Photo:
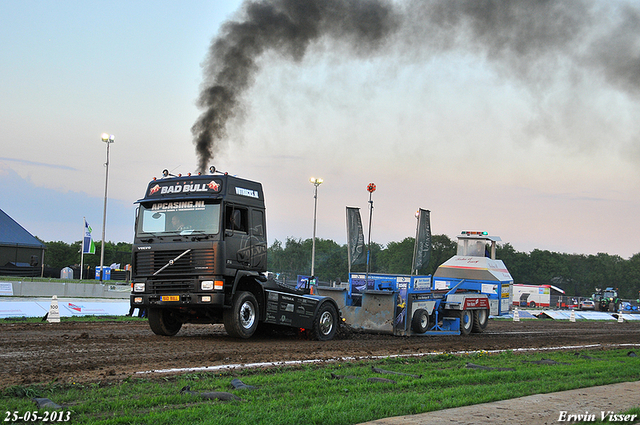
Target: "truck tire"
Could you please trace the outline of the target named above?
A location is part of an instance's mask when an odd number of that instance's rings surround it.
[[[480,309],[474,311],[473,316],[473,323],[472,332],[477,333],[482,333],[486,328],[488,324],[488,320],[489,314],[487,309]]]
[[[315,318],[312,333],[315,340],[324,341],[333,339],[337,331],[338,323],[338,316],[335,308],[330,302],[326,302],[321,305]]]
[[[462,335],[469,335],[473,327],[474,316],[472,310],[464,310],[459,312],[460,324],[460,331]]]
[[[182,322],[178,319],[172,311],[166,309],[150,308],[148,311],[148,319],[151,330],[157,335],[164,336],[172,336],[178,333],[182,326]]]
[[[422,334],[426,332],[429,328],[429,315],[425,309],[417,309],[414,313],[412,318],[411,325],[411,329],[416,333]]]
[[[250,292],[244,291],[240,291],[235,294],[232,305],[232,308],[223,310],[223,320],[225,329],[229,336],[237,338],[248,338],[252,336],[257,329],[259,313],[258,304],[254,295]]]

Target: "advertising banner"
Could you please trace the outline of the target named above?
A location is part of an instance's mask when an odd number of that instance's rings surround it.
[[[421,209],[419,209],[418,216],[418,223],[416,233],[416,237],[414,255],[414,265],[413,270],[418,270],[425,266],[429,263],[431,252],[431,240],[430,217],[430,211]]]
[[[361,264],[365,263],[365,248],[363,230],[359,209],[354,207],[346,207],[347,221],[347,241],[348,247],[349,265],[356,264]]]

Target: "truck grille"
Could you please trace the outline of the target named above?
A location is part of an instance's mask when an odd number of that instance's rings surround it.
[[[176,261],[157,274],[155,277],[205,274],[211,274],[214,269],[214,250],[210,249],[206,250],[193,250],[185,254]],[[139,276],[151,276],[174,259],[184,252],[184,250],[172,250],[170,251],[144,251],[136,253],[136,274]]]
[[[193,282],[187,281],[163,280],[159,282],[151,280],[147,281],[147,291],[158,294],[164,293],[169,294],[189,293],[195,290]]]

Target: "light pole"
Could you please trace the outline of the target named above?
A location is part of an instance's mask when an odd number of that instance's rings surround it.
[[[110,144],[114,142],[115,137],[104,132],[101,136],[102,141],[106,143],[106,161],[105,166],[106,170],[105,179],[104,204],[103,212],[102,235],[101,253],[100,264],[100,283],[103,284],[103,279],[104,269],[103,271],[104,263],[105,239],[106,216],[107,206],[107,190],[108,184],[109,162],[109,150]]]
[[[318,186],[323,183],[323,179],[311,177],[310,181],[314,186],[314,208],[313,229],[312,252],[311,275],[311,277],[315,277],[315,253],[316,231],[316,224],[317,202],[317,196]]]
[[[370,267],[371,237],[371,227],[372,221],[373,205],[372,194],[376,189],[376,185],[373,183],[368,183],[367,190],[370,194],[369,202],[370,206],[369,211],[369,218],[368,241],[367,260],[365,281],[368,286],[368,279]]]

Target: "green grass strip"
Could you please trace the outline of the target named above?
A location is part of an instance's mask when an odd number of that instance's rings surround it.
[[[133,378],[117,383],[110,382],[36,385],[27,387],[15,386],[1,391],[0,402],[7,412],[23,412],[36,410],[32,397],[46,397],[70,410],[72,424],[135,424],[174,425],[199,423],[232,424],[318,424],[335,425],[354,424],[391,416],[406,415],[543,393],[640,380],[640,357],[629,357],[625,349],[586,351],[593,359],[577,356],[574,351],[537,353],[516,353],[509,351],[498,354],[440,355],[415,358],[391,358],[374,361],[361,360],[352,362],[214,373],[194,373],[156,379]],[[226,401],[210,400],[179,392],[185,386],[198,393],[211,392],[228,392],[240,397],[242,401]],[[254,390],[234,390],[229,383],[234,378],[240,378],[245,384],[259,387]],[[514,370],[488,370],[467,368],[467,363],[494,368],[510,368]],[[404,374],[381,374],[373,371],[371,366]],[[554,360],[558,364],[536,364],[543,358]],[[369,378],[384,378],[395,382],[370,381]],[[334,380],[331,373],[344,377]]]

